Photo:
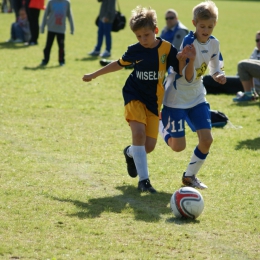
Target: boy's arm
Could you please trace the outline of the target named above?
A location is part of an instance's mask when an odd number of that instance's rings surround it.
[[[71,8],[70,5],[70,3],[68,3],[67,17],[68,17],[70,25],[71,34],[74,34],[74,21]]]
[[[186,65],[185,71],[185,78],[188,82],[192,81],[194,74],[194,61],[196,57],[196,52],[195,48],[193,44],[190,45],[186,45],[182,51],[178,54],[180,73],[184,67]],[[186,59],[189,59],[188,63],[186,64]],[[183,62],[185,59],[185,63]]]
[[[122,69],[123,67],[118,64],[118,61],[114,61],[112,62],[106,66],[94,72],[89,74],[85,74],[82,79],[83,81],[88,82],[97,77],[105,74],[117,71]]]
[[[41,33],[44,33],[44,28],[46,24],[47,20],[47,16],[49,12],[50,4],[50,2],[48,2],[47,7],[46,7],[42,21],[41,28],[40,26]]]

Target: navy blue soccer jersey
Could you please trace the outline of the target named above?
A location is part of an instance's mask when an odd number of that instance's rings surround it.
[[[118,60],[119,66],[129,66],[130,64],[134,64],[134,69],[127,79],[123,88],[123,96],[125,105],[134,100],[138,100],[145,104],[148,110],[149,110],[157,116],[161,107],[164,91],[163,83],[165,76],[165,74],[169,66],[173,67],[174,71],[179,72],[179,64],[176,57],[177,53],[177,49],[170,44],[169,42],[165,41],[158,37],[160,41],[158,45],[153,48],[145,48],[139,43],[129,46],[128,49],[122,57]]]

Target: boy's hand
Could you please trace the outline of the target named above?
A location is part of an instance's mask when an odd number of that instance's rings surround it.
[[[196,50],[193,44],[189,45],[187,45],[183,48],[182,53],[182,58],[185,59],[183,58],[188,59],[194,61],[196,57]]]
[[[93,75],[94,74],[85,74],[82,79],[83,81],[88,82],[95,78]]]
[[[223,74],[217,73],[219,74],[214,74],[213,77],[214,80],[220,84],[225,84],[226,83],[226,79],[225,74]]]

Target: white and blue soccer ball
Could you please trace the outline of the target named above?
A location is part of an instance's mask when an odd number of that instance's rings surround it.
[[[172,211],[176,218],[180,218],[182,217],[195,219],[199,217],[203,211],[204,207],[204,201],[202,196],[200,192],[194,188],[190,187],[183,187],[178,190],[174,192],[171,198],[170,202],[170,206]]]

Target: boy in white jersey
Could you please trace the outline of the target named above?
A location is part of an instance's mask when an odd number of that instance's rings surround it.
[[[213,1],[206,1],[199,4],[193,8],[193,18],[192,22],[196,29],[195,33],[191,32],[185,37],[180,50],[190,45],[191,50],[189,54],[189,60],[187,60],[189,66],[185,66],[182,73],[183,77],[178,78],[174,72],[168,76],[165,82],[165,94],[163,102],[162,119],[160,123],[160,132],[166,143],[170,146],[173,151],[179,152],[185,149],[186,145],[184,121],[188,123],[192,130],[197,132],[199,142],[195,149],[190,162],[186,170],[183,174],[182,181],[184,185],[201,189],[208,187],[199,180],[196,175],[204,162],[209,152],[210,147],[213,141],[211,133],[211,124],[210,107],[205,98],[206,92],[202,82],[202,77],[208,68],[214,80],[221,84],[225,84],[226,80],[225,76],[221,69],[223,65],[223,61],[219,49],[219,41],[211,35],[218,19],[218,10]],[[186,72],[191,68],[193,71],[190,75]]]

